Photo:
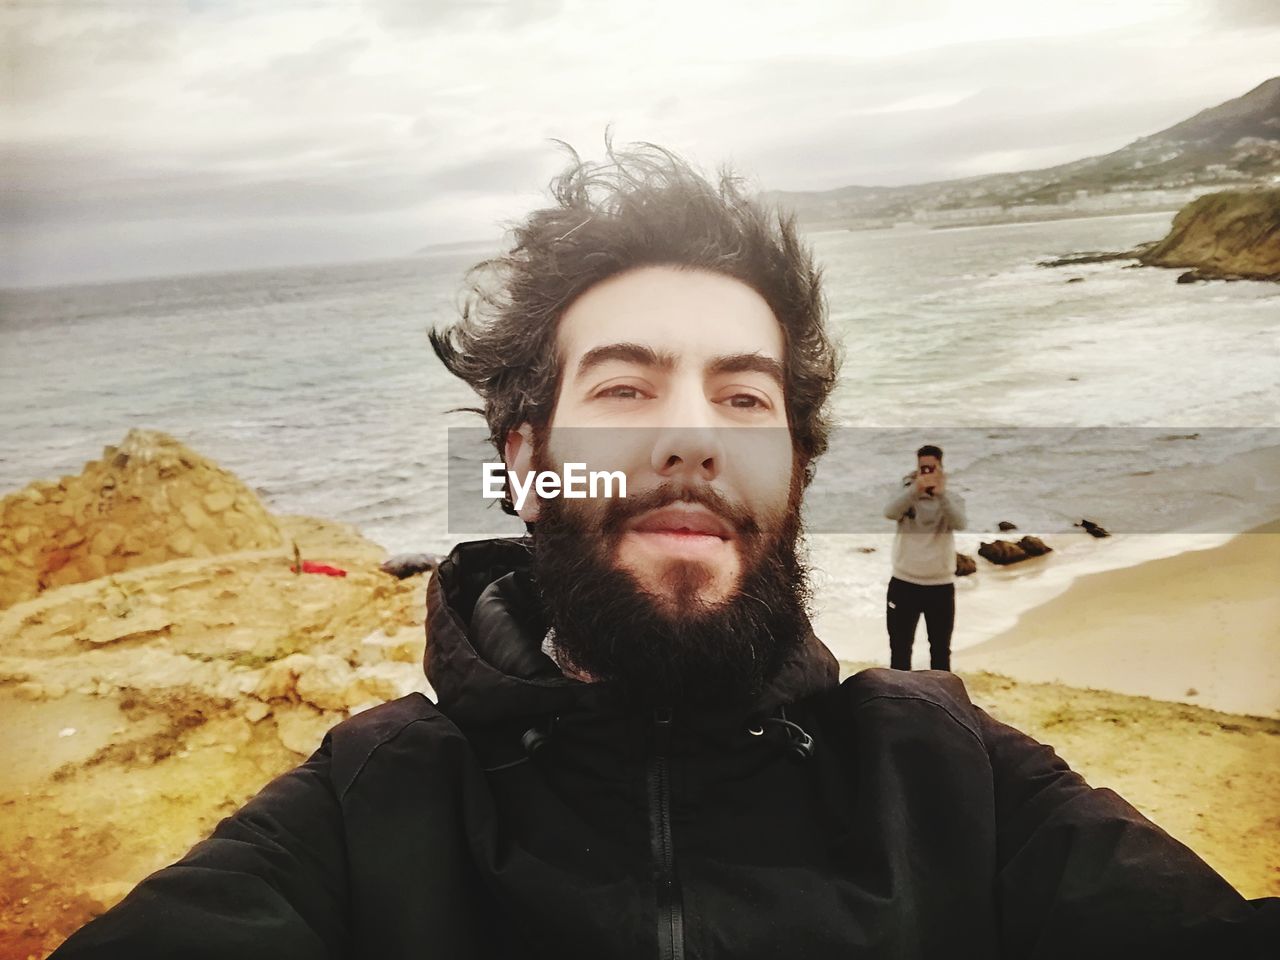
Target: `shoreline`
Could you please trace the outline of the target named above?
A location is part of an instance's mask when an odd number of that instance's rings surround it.
[[[1125,209],[1114,212],[1089,211],[1076,214],[1057,215],[1033,218],[1014,217],[966,222],[931,224],[912,221],[898,221],[881,226],[868,227],[852,225],[842,221],[815,221],[812,225],[800,224],[802,231],[807,235],[834,234],[849,232],[871,232],[885,230],[933,231],[938,230],[965,230],[1014,225],[1038,225],[1063,221],[1117,219],[1174,214],[1181,208],[1178,204],[1148,208]]]
[[[1110,691],[1258,717],[1280,718],[1280,599],[1268,570],[1280,569],[1280,522],[1279,518],[1213,545],[1076,576],[1044,601],[1022,611],[1012,625],[985,640],[953,651],[956,671],[987,671],[1020,680]]]

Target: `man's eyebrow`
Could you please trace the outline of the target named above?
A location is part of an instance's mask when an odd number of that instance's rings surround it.
[[[656,351],[652,348],[641,344],[626,342],[619,342],[596,347],[586,352],[579,361],[574,379],[580,379],[594,368],[611,361],[616,361],[669,371],[676,367],[676,357],[669,353]]]
[[[785,373],[783,365],[779,360],[757,353],[745,353],[718,357],[708,365],[708,372],[714,375],[730,374],[745,372],[756,372],[764,374],[772,378],[780,389],[785,389]]]

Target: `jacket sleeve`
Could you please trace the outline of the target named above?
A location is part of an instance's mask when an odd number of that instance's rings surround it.
[[[307,763],[273,781],[242,809],[219,824],[209,839],[197,844],[182,860],[146,878],[118,905],[74,934],[51,956],[57,960],[162,960],[215,960],[326,960],[346,954],[346,861],[341,812],[329,775],[330,743],[329,738]]]
[[[997,821],[996,894],[1005,956],[1043,959],[1087,956],[1094,960],[1116,956],[1261,958],[1273,956],[1280,939],[1280,898],[1246,901],[1211,867],[1110,790],[1092,788],[1049,748],[978,711],[993,770]]]
[[[963,498],[959,494],[944,492],[939,499],[944,516],[950,529],[954,531],[964,530],[967,522],[966,510]]]
[[[913,478],[909,477],[898,491],[894,493],[884,509],[884,516],[888,519],[896,521],[901,520],[911,507],[915,497],[915,489],[913,485]]]

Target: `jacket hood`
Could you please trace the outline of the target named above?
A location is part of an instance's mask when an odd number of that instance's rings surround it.
[[[577,707],[606,706],[615,700],[609,683],[586,683],[568,678],[541,649],[548,628],[532,572],[532,541],[526,538],[475,541],[459,544],[440,566],[428,584],[427,647],[423,665],[443,711],[458,723],[489,724],[515,718],[551,715]],[[827,648],[811,631],[758,697],[753,711],[763,713],[837,684],[839,663]]]

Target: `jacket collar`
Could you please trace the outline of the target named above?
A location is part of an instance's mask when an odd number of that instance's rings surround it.
[[[475,541],[459,544],[438,569],[428,585],[428,641],[423,665],[443,711],[458,723],[489,724],[514,718],[552,715],[573,709],[608,708],[614,699],[608,683],[589,684],[567,678],[540,649],[547,627],[531,571],[531,541],[526,538]],[[796,652],[786,661],[755,703],[754,712],[764,713],[836,684],[838,661],[811,631]]]

